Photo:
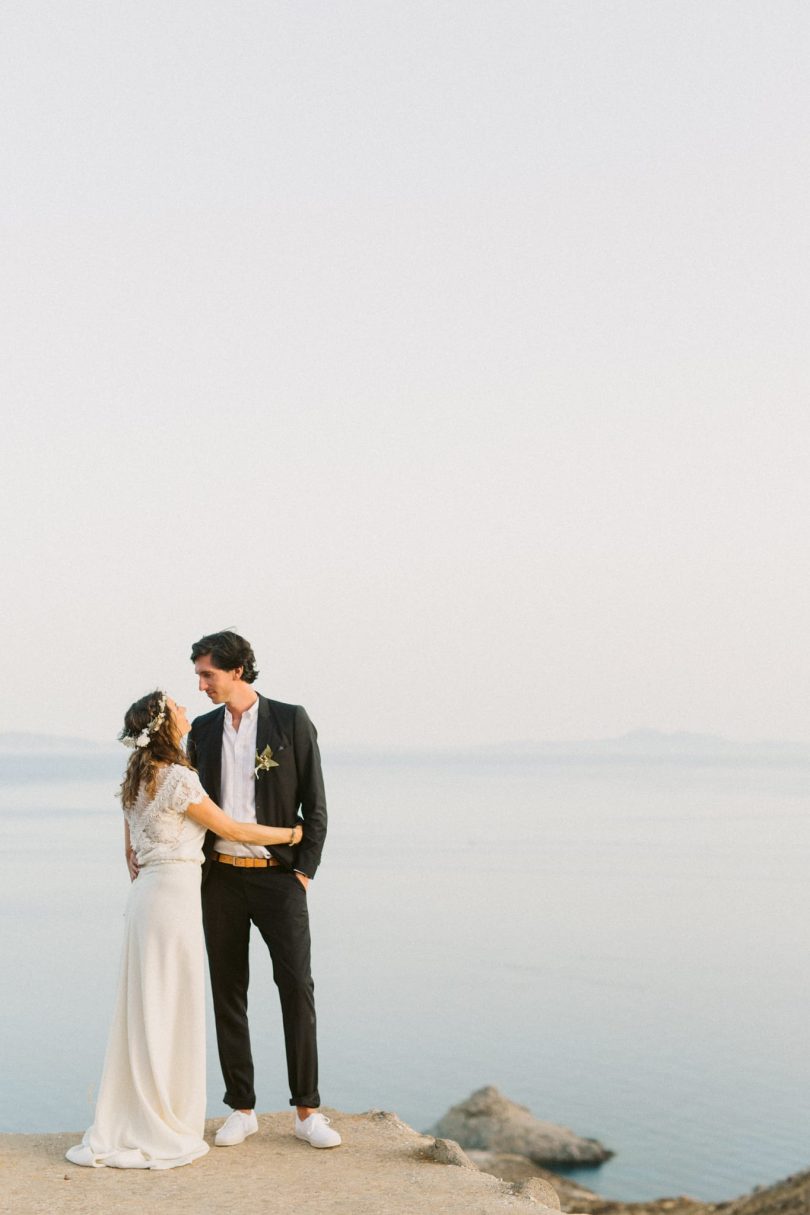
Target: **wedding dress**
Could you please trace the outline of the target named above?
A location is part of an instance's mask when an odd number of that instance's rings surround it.
[[[97,1167],[168,1169],[190,1163],[210,1150],[203,1138],[206,1100],[205,1069],[204,955],[200,897],[202,845],[206,830],[186,816],[188,804],[201,802],[205,795],[196,773],[181,765],[169,765],[158,774],[155,796],[149,801],[141,790],[134,805],[125,812],[140,870],[129,893],[117,996],[93,1123],[80,1144],[65,1153],[72,1163]]]

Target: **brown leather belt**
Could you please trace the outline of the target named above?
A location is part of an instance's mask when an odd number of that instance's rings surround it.
[[[251,868],[262,868],[278,866],[281,863],[274,857],[266,858],[262,858],[235,856],[220,852],[215,852],[214,856],[216,860],[222,863],[238,867]]]

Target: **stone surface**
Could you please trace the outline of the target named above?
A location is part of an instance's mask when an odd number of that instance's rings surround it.
[[[239,1210],[255,1210],[268,1215],[404,1215],[560,1215],[542,1177],[521,1178],[510,1184],[463,1164],[458,1168],[437,1162],[447,1152],[457,1166],[465,1153],[456,1156],[454,1144],[437,1146],[434,1138],[419,1134],[389,1112],[376,1111],[354,1116],[328,1111],[345,1140],[341,1148],[318,1152],[293,1137],[290,1112],[259,1115],[259,1132],[236,1148],[216,1149],[192,1165],[167,1172],[97,1170],[74,1167],[64,1160],[64,1150],[81,1139],[78,1132],[59,1134],[0,1134],[0,1214],[5,1215],[126,1215],[230,1215]],[[663,1198],[647,1202],[625,1203],[600,1197],[580,1187],[570,1203],[561,1193],[565,1179],[553,1178],[552,1185],[562,1197],[562,1211],[601,1215],[810,1215],[810,1171],[716,1205],[687,1198]],[[206,1137],[210,1143],[221,1119],[207,1123]]]
[[[234,1148],[212,1148],[208,1155],[186,1167],[166,1171],[95,1169],[73,1166],[64,1159],[65,1148],[80,1141],[81,1132],[43,1135],[0,1135],[0,1211],[5,1215],[120,1215],[231,1215],[240,1211],[255,1211],[265,1215],[432,1215],[556,1215],[528,1194],[516,1194],[510,1185],[471,1166],[453,1167],[435,1162],[433,1139],[418,1133],[390,1113],[379,1111],[354,1116],[326,1109],[343,1138],[342,1147],[320,1152],[293,1137],[291,1112],[259,1115],[259,1132]],[[211,1144],[220,1119],[207,1123],[206,1138]]]
[[[551,1209],[561,1210],[560,1199],[554,1187],[545,1179],[538,1177],[534,1177],[514,1182],[512,1188],[516,1194],[530,1197],[535,1201]]]
[[[438,1137],[453,1139],[465,1150],[486,1150],[523,1155],[541,1165],[599,1164],[614,1154],[596,1140],[579,1137],[569,1129],[538,1120],[528,1108],[511,1101],[492,1085],[476,1091],[465,1101],[451,1108],[430,1132]]]
[[[436,1138],[427,1150],[427,1155],[437,1163],[451,1165],[464,1168],[478,1168],[463,1151],[457,1143],[451,1140]]]
[[[550,1178],[551,1174],[527,1157],[516,1153],[505,1153],[485,1150],[469,1149],[468,1158],[481,1170],[509,1182],[523,1181],[535,1177]]]
[[[499,1153],[487,1151],[470,1150],[467,1157],[483,1171],[511,1183],[538,1178],[548,1183],[557,1194],[563,1210],[567,1212],[583,1209],[582,1203],[598,1199],[596,1194],[579,1183],[555,1173],[535,1163],[527,1157],[512,1153]]]

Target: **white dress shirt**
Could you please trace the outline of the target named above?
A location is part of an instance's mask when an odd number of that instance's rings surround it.
[[[256,823],[255,778],[259,698],[241,715],[239,730],[234,729],[231,715],[226,705],[224,720],[221,760],[221,787],[222,809],[236,821]],[[214,850],[236,856],[270,857],[269,851],[262,846],[245,844],[217,839]]]

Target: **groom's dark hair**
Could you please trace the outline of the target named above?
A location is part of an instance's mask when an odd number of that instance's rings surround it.
[[[191,662],[209,655],[214,666],[222,670],[233,670],[239,667],[243,668],[241,679],[250,684],[256,680],[258,673],[254,652],[250,644],[247,640],[231,630],[227,630],[203,636],[192,645]]]

